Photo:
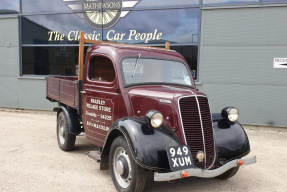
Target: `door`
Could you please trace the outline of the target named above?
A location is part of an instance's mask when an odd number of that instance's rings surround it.
[[[118,83],[114,65],[111,59],[106,56],[102,55],[94,55],[90,60],[87,65],[84,82],[82,94],[83,108],[83,122],[86,134],[88,139],[93,143],[98,146],[102,147],[104,144],[105,138],[109,129],[114,121],[117,119],[118,109],[118,103],[120,95],[118,92]]]

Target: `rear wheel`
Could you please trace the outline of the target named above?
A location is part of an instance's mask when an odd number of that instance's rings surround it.
[[[136,164],[136,163],[133,159],[131,152],[125,139],[122,136],[115,139],[112,144],[110,152],[109,161],[111,172],[112,179],[117,191],[122,192],[141,192],[144,190],[146,178],[146,170]]]
[[[57,139],[59,147],[64,151],[69,151],[73,149],[75,145],[76,137],[76,135],[70,133],[69,130],[71,125],[70,124],[64,111],[63,111],[59,113],[57,120]]]
[[[233,167],[235,168],[230,169],[224,173],[216,177],[223,180],[233,177],[238,171],[239,169],[239,166],[237,167]]]

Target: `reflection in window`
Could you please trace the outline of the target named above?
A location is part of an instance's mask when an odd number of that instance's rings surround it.
[[[22,47],[22,75],[59,75],[74,76],[77,74],[78,54],[78,47],[66,47],[60,46],[62,47]],[[85,53],[87,49],[85,46]]]
[[[19,12],[19,0],[1,0],[0,3],[0,14],[18,14]]]
[[[106,82],[113,82],[115,78],[115,73],[112,61],[107,58],[103,57],[96,57],[92,59],[91,66],[91,75],[90,77],[92,80]]]
[[[197,79],[197,67],[198,47],[196,46],[172,46],[171,49],[174,50],[183,55],[189,66],[194,79]]]
[[[203,0],[203,4],[205,5],[218,4],[236,4],[251,3],[256,3],[260,1],[258,0]]]
[[[25,44],[78,44],[78,39],[80,35],[80,31],[85,31],[88,39],[97,40],[101,40],[101,30],[97,30],[93,28],[76,14],[57,14],[53,15],[38,15],[28,16],[22,17],[22,43]]]
[[[164,43],[168,41],[173,44],[178,43],[198,43],[199,23],[199,15],[200,11],[199,8],[191,8],[189,9],[182,9],[160,10],[131,11],[126,17],[120,19],[118,23],[113,27],[104,31],[103,38],[109,41],[115,41],[123,43],[136,43],[147,44]]]
[[[71,1],[57,0],[22,0],[22,9],[23,13],[27,14],[27,13],[31,14],[29,13],[72,13],[72,9],[69,7],[69,3],[67,3]],[[80,0],[78,1],[80,2],[82,1]],[[76,2],[78,2],[77,1],[73,1]]]
[[[198,5],[200,0],[176,0],[178,1],[172,0],[142,0],[137,4],[136,4],[135,8],[171,8],[182,7]]]

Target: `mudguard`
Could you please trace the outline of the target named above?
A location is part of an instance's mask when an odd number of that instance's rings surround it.
[[[61,105],[61,106],[58,107],[57,118],[59,114],[63,110],[66,115],[68,120],[69,126],[70,124],[69,128],[70,127],[69,131],[71,134],[75,134],[77,135],[81,133],[81,128],[80,123],[78,119],[78,115],[76,110],[75,109],[71,109],[67,108],[66,107]]]
[[[225,119],[219,114],[213,114],[213,126],[215,133],[215,139],[216,149],[219,161],[230,161],[234,159],[242,157],[246,155],[250,152],[250,147],[249,140],[243,128],[238,122],[232,123]]]
[[[101,170],[109,169],[109,150],[113,139],[120,135],[124,135],[132,152],[133,157],[137,164],[146,169],[153,170],[170,170],[169,165],[166,148],[170,146],[180,146],[179,141],[175,134],[171,130],[168,126],[163,124],[161,127],[155,129],[147,124],[145,120],[137,118],[132,117],[128,117],[119,120],[114,123],[108,133],[106,141],[103,150],[101,154]]]

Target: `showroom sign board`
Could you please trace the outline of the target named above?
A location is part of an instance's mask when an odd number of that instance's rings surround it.
[[[273,67],[274,68],[287,68],[287,58],[274,58]]]
[[[136,6],[140,1],[141,0],[104,0],[106,1],[100,0],[63,0],[64,3],[75,13],[82,19],[83,19],[92,27],[96,29],[106,29],[110,28],[116,24],[119,20],[119,19],[124,17],[131,11],[129,11],[125,9],[130,9]],[[83,13],[83,17],[82,15],[77,13]]]
[[[136,30],[130,30],[129,29],[127,33],[118,33],[114,30],[110,30],[106,33],[104,38],[102,39],[105,39],[109,41],[120,41],[124,40],[129,41],[140,41],[144,43],[148,43],[151,41],[158,41],[162,39],[162,37],[163,33],[158,31],[158,29],[155,29],[155,30],[148,33],[141,33]],[[60,41],[58,42],[65,41],[78,41],[80,37],[80,31],[71,31],[66,35],[61,33],[57,31],[49,31],[48,34],[48,41]],[[97,31],[93,31],[95,32],[91,34],[85,34],[85,39],[96,40],[101,40],[101,33],[97,33]]]
[[[157,41],[162,40],[163,33],[156,29],[151,29],[151,31],[144,32],[139,30],[132,29],[128,29],[125,31],[117,32],[116,30],[108,29],[114,26],[120,19],[126,17],[130,11],[126,8],[132,8],[141,1],[139,0],[108,0],[104,1],[100,0],[75,0],[71,3],[70,0],[63,0],[67,6],[90,26],[96,30],[91,34],[85,34],[85,38],[91,40],[123,41],[131,43],[139,42],[140,43],[150,43],[150,41]],[[54,41],[63,42],[78,41],[80,37],[80,31],[70,31],[64,34],[59,31],[48,31],[48,42]],[[102,33],[103,29],[107,30],[103,34]],[[83,13],[79,13],[80,10]]]

